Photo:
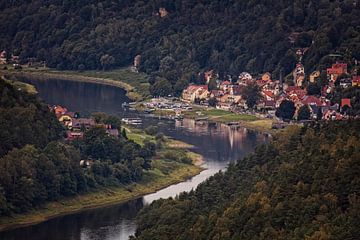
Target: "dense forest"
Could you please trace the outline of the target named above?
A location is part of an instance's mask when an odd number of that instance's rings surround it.
[[[0,148],[0,157],[4,156],[7,152],[13,148],[20,148],[28,144],[32,144],[38,147],[44,147],[51,141],[60,139],[63,133],[63,129],[53,113],[50,112],[48,106],[38,101],[37,96],[30,94],[15,90],[13,85],[2,80],[0,80],[0,137],[1,141]]]
[[[194,239],[216,239],[220,240],[237,239],[359,239],[360,234],[358,224],[360,220],[360,122],[356,121],[342,122],[316,123],[302,128],[292,128],[274,138],[269,144],[258,147],[254,153],[229,166],[226,172],[221,172],[213,176],[203,183],[195,190],[189,193],[184,193],[174,199],[160,200],[154,202],[143,210],[138,217],[138,228],[135,239],[141,240],[160,239]]]
[[[258,73],[269,71],[278,77],[281,70],[284,76],[293,71],[296,61],[296,48],[307,48],[303,61],[307,72],[326,66],[334,61],[334,54],[341,54],[340,58],[352,67],[355,61],[360,59],[360,4],[358,0],[281,0],[277,1],[263,0],[216,0],[212,1],[206,0],[195,1],[189,0],[151,0],[139,1],[123,0],[119,1],[101,0],[82,1],[34,0],[9,1],[0,0],[0,48],[19,55],[24,63],[29,58],[45,60],[48,66],[53,68],[78,70],[91,69],[104,69],[131,65],[136,55],[141,54],[140,70],[151,74],[150,82],[156,90],[156,85],[164,85],[178,94],[190,81],[196,81],[199,70],[215,69],[221,76],[236,75],[243,71]]]
[[[83,139],[71,142],[65,142],[62,136],[63,130],[54,113],[34,95],[16,89],[10,84],[0,79],[0,137],[1,141],[0,170],[0,216],[9,215],[16,213],[21,213],[40,206],[48,201],[53,201],[70,196],[96,190],[102,187],[123,185],[138,181],[142,178],[143,171],[151,168],[151,157],[156,153],[156,144],[146,140],[142,146],[122,136],[118,138],[109,136],[103,128],[95,127],[86,131]],[[103,118],[96,121],[113,121],[114,117]]]

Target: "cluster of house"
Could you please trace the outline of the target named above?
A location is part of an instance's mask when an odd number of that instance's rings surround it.
[[[321,96],[308,95],[307,90],[302,87],[305,76],[304,68],[300,62],[296,67],[293,73],[294,78],[294,82],[293,86],[285,85],[282,80],[272,80],[270,73],[266,73],[257,79],[252,77],[249,73],[244,72],[239,75],[237,82],[233,83],[229,81],[217,81],[217,88],[210,91],[208,83],[213,76],[213,71],[209,71],[204,73],[206,85],[190,85],[183,91],[182,98],[183,101],[191,103],[209,104],[209,99],[216,98],[216,107],[221,109],[235,111],[242,111],[248,109],[245,99],[242,97],[244,89],[251,83],[254,82],[260,87],[262,98],[257,104],[256,109],[271,115],[275,115],[275,111],[280,105],[282,101],[287,100],[293,101],[298,111],[302,105],[308,105],[312,117],[315,118],[320,110],[324,119],[340,119],[344,117],[340,114],[340,110],[346,106],[351,107],[350,99],[342,99],[340,104],[331,105],[330,100],[327,98],[328,94],[335,90],[335,82],[340,75],[344,74],[348,74],[347,68],[347,64],[341,63],[335,63],[331,68],[327,69],[329,84],[321,89]],[[350,79],[341,79],[340,84],[343,88],[351,86],[360,86],[360,76],[354,76]],[[315,71],[309,77],[310,82],[315,82],[316,78],[320,77],[320,71]],[[297,110],[295,116],[297,115]]]
[[[119,135],[119,131],[110,124],[106,124],[96,123],[94,119],[90,118],[81,118],[78,113],[68,111],[67,108],[57,105],[50,108],[55,114],[60,123],[66,128],[66,139],[70,141],[75,140],[73,139],[83,138],[85,131],[93,127],[101,127],[105,129],[108,135],[116,137],[120,136]]]
[[[0,65],[3,65],[11,63],[14,64],[19,64],[19,56],[12,54],[8,56],[7,52],[5,51],[1,51],[0,54]]]

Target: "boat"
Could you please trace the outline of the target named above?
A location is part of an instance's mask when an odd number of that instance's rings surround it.
[[[238,126],[239,124],[239,122],[227,122],[226,124],[229,126]]]
[[[196,120],[194,121],[204,121],[208,120],[208,117],[199,117],[194,119]]]
[[[153,113],[155,110],[156,109],[146,109],[145,108],[144,113],[149,114]]]
[[[130,107],[129,103],[125,102],[120,105],[124,108],[126,108]]]
[[[121,121],[126,124],[133,125],[140,125],[142,124],[142,120],[139,118],[122,118],[122,120]]]

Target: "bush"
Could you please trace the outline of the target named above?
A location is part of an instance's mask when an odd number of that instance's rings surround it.
[[[158,129],[156,126],[150,126],[146,128],[144,129],[146,130],[144,130],[146,134],[151,135],[155,135],[157,133]]]

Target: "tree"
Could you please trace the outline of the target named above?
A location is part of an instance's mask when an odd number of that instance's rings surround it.
[[[276,116],[285,120],[289,120],[293,119],[293,117],[295,113],[296,109],[295,105],[292,101],[288,100],[283,100],[285,101],[282,101],[279,107],[276,111]]]
[[[213,98],[210,98],[208,102],[209,104],[209,106],[214,107],[216,107],[218,101],[217,100],[215,97],[211,97]]]
[[[158,77],[154,85],[150,87],[150,93],[155,97],[161,97],[171,95],[173,92],[172,87],[170,83],[170,82],[163,78]]]
[[[316,118],[318,121],[322,120],[323,116],[322,109],[320,108],[319,107],[317,113]]]
[[[102,55],[100,59],[101,67],[102,65],[103,70],[106,70],[113,66],[115,63],[115,58],[112,56],[108,54],[104,54],[106,55]]]
[[[144,129],[146,130],[144,130],[146,134],[155,136],[156,135],[158,131],[158,127],[156,126],[150,126],[146,128]]]
[[[127,134],[125,128],[123,128],[121,134],[124,139],[128,139],[127,136]]]
[[[321,88],[315,83],[309,83],[309,84],[307,88],[307,94],[310,95],[320,95],[321,93]]]
[[[309,120],[310,118],[310,110],[308,105],[304,105],[300,107],[298,114],[298,119],[299,121],[304,120]]]
[[[251,109],[252,109],[256,106],[257,102],[261,99],[261,90],[259,86],[258,86],[256,82],[252,82],[245,87],[243,91],[243,97],[246,101],[246,105]]]
[[[215,77],[211,77],[210,82],[209,80],[208,87],[209,91],[214,90],[218,89],[217,88],[217,84],[216,79]]]

